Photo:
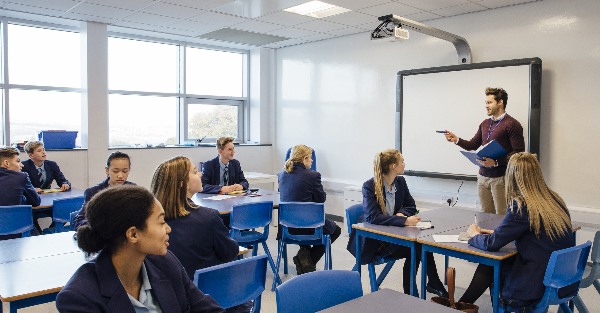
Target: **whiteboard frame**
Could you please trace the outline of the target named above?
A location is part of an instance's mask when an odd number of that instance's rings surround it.
[[[399,71],[397,74],[396,113],[395,119],[396,135],[395,141],[396,145],[396,149],[402,151],[402,132],[403,110],[403,80],[405,76],[470,70],[501,67],[520,66],[529,66],[529,117],[528,130],[523,132],[528,136],[526,151],[538,154],[538,160],[540,156],[540,130],[541,108],[542,65],[542,59],[535,57],[533,58],[528,58],[498,61],[436,67]],[[469,175],[450,173],[445,173],[422,171],[405,171],[404,175],[434,178],[476,181],[476,175]]]

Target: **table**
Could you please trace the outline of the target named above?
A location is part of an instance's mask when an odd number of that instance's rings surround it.
[[[0,242],[0,299],[3,303],[1,312],[10,313],[16,313],[17,309],[54,301],[58,293],[78,268],[88,260],[84,253],[79,250],[73,237],[74,231],[55,234],[6,240]]]
[[[355,230],[356,234],[356,266],[360,275],[361,259],[360,255],[361,251],[361,238],[370,238],[408,247],[411,249],[411,256],[410,260],[411,268],[411,288],[410,295],[419,296],[414,289],[415,284],[414,277],[416,274],[416,252],[417,240],[419,237],[428,236],[459,228],[474,222],[474,217],[477,216],[478,220],[483,221],[495,218],[493,214],[469,211],[469,210],[450,208],[443,208],[441,209],[426,211],[419,214],[423,220],[430,220],[434,226],[434,228],[424,230],[414,227],[403,227],[376,225],[368,223],[359,223],[352,226]]]
[[[52,208],[54,200],[58,199],[71,198],[85,195],[84,194],[84,190],[79,189],[75,188],[71,188],[70,190],[62,192],[57,192],[45,193],[39,194],[41,201],[40,205],[33,208],[34,209],[45,209]]]
[[[382,290],[367,294],[361,297],[342,303],[318,312],[323,313],[363,313],[367,312],[390,313],[396,313],[405,310],[412,313],[456,313],[460,311],[414,297],[389,289],[380,289]]]
[[[235,195],[231,198],[220,200],[216,200],[206,199],[218,195],[216,194],[196,193],[192,198],[193,202],[201,206],[211,208],[217,210],[222,214],[230,214],[231,210],[234,205],[266,201],[272,201],[274,206],[277,207],[279,203],[279,194],[280,193],[264,189],[259,189],[258,192],[259,196]]]
[[[250,184],[267,183],[272,183],[273,185],[273,191],[277,192],[278,190],[278,176],[273,174],[267,174],[255,172],[244,172],[244,175],[246,179]]]

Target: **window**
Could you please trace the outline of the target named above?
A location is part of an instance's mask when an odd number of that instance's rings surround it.
[[[224,136],[239,138],[240,128],[239,130],[240,123],[238,122],[240,118],[242,106],[242,101],[191,101],[187,106],[187,128],[186,139],[212,139]]]
[[[237,97],[242,97],[243,89],[243,65],[244,55],[239,53],[202,49],[192,48],[188,48],[186,52],[186,92],[189,94]]]
[[[43,28],[32,26],[9,23],[5,29],[9,44],[4,46],[7,54],[8,78],[2,85],[7,95],[8,102],[4,103],[8,108],[10,125],[2,125],[4,131],[9,126],[10,140],[4,144],[9,144],[37,139],[37,134],[43,130],[68,130],[81,132],[81,81],[80,34],[71,31]],[[76,145],[80,143],[79,136]]]

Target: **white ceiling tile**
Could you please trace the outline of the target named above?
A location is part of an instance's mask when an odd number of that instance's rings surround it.
[[[316,41],[334,38],[338,37],[337,36],[333,34],[329,34],[321,33],[322,34],[317,34],[304,37],[298,39],[306,40],[304,41],[308,42]]]
[[[472,3],[468,3],[468,4],[459,5],[431,11],[431,13],[434,13],[443,16],[452,16],[469,13],[486,10],[487,8],[483,6],[476,4]]]
[[[262,16],[307,2],[309,0],[236,0],[236,1],[211,9],[214,11],[239,16],[249,18],[256,18]]]
[[[235,24],[232,28],[249,31],[261,33],[264,33],[281,28],[281,25],[272,24],[270,23],[252,20],[250,20],[237,24]]]
[[[6,0],[4,6],[6,8],[11,10],[12,4],[20,5],[29,6],[37,8],[44,8],[53,10],[57,10],[66,11],[72,8],[77,5],[81,1],[65,0]],[[28,10],[24,12],[29,12]]]
[[[379,5],[391,2],[393,1],[388,0],[371,0],[367,1],[363,0],[324,0],[324,2],[332,4],[348,9],[353,10],[353,11],[361,9],[372,6]]]
[[[213,12],[207,12],[190,18],[188,19],[191,20],[203,23],[219,25],[224,26],[229,26],[241,23],[250,20],[242,17],[233,16],[225,14]]]
[[[86,21],[102,23],[106,24],[110,24],[116,21],[117,20],[108,17],[100,16],[95,16],[86,14],[70,12],[65,12],[67,13],[63,13],[62,17],[75,20],[82,20]]]
[[[315,20],[313,21],[297,25],[294,27],[298,28],[315,31],[316,32],[326,32],[346,27],[347,26],[331,22],[320,20]]]
[[[343,36],[360,33],[366,33],[368,32],[362,29],[350,26],[348,26],[348,27],[340,29],[334,31],[330,31],[329,34],[332,34],[336,36]]]
[[[536,0],[483,0],[479,2],[477,2],[477,3],[484,6],[488,8],[497,8],[502,7],[519,4],[538,1]]]
[[[228,3],[234,2],[236,0],[163,0],[162,2],[180,5],[198,9],[204,9],[209,10]]]
[[[158,15],[151,14],[140,12],[138,12],[126,17],[124,20],[141,23],[153,25],[164,26],[169,26],[181,20],[175,18]]]
[[[158,15],[166,16],[181,19],[185,19],[207,12],[202,10],[166,3],[159,2],[155,2],[155,4],[144,8],[141,12],[148,13]]]
[[[290,26],[308,22],[314,20],[315,18],[287,12],[283,11],[279,11],[274,13],[256,18],[255,20],[272,23],[284,26]]]
[[[287,40],[286,40],[278,42],[265,45],[263,45],[263,47],[270,48],[279,48],[296,45],[308,42],[306,40],[298,39],[289,39]]]
[[[39,7],[29,6],[13,3],[5,3],[3,7],[6,9],[14,11],[31,13],[49,16],[59,17],[64,14],[66,10],[60,10],[44,8]]]
[[[181,21],[176,23],[169,26],[174,28],[187,30],[194,33],[194,36],[214,31],[223,27],[221,25],[209,24],[190,20]]]
[[[137,11],[157,2],[153,0],[129,0],[125,1],[121,0],[87,0],[84,2],[88,3],[97,4],[111,7],[120,8]]]
[[[384,4],[370,7],[359,10],[360,12],[378,17],[386,15],[393,14],[403,16],[422,12],[422,10],[409,6],[399,3],[392,2]]]
[[[134,11],[111,7],[93,4],[85,3],[81,3],[81,4],[72,9],[70,12],[99,17],[102,17],[114,19],[120,19],[135,12]]]
[[[426,11],[431,11],[447,7],[470,3],[468,0],[396,0],[400,3],[420,9]]]
[[[407,18],[418,22],[422,22],[437,19],[442,17],[442,16],[429,12],[421,12],[419,13],[413,14],[405,16],[402,16]]]
[[[317,34],[317,32],[291,27],[285,27],[287,28],[282,28],[272,31],[266,33],[270,34],[283,37],[292,38],[296,38],[305,37],[311,35]]]
[[[341,24],[355,26],[360,25],[371,22],[376,23],[377,21],[377,17],[370,15],[357,12],[352,11],[343,13],[321,19],[324,20],[329,21]]]

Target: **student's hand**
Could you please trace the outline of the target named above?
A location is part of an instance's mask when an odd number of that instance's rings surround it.
[[[494,230],[484,229],[481,228],[480,231],[482,234],[493,234],[494,232]]]
[[[61,188],[59,188],[63,191],[66,191],[70,189],[70,186],[67,184],[62,184]]]
[[[482,233],[482,229],[476,224],[471,224],[468,229],[467,232],[467,233],[469,237],[473,237]]]
[[[496,163],[496,161],[490,158],[485,158],[484,156],[483,160],[477,160],[482,166],[487,167],[493,167]]]
[[[232,184],[233,190],[234,191],[241,191],[243,190],[243,186],[240,184],[234,184],[233,186]]]
[[[407,216],[402,213],[396,213],[396,216],[402,217],[406,217]]]
[[[232,191],[234,191],[234,187],[233,185],[229,185],[227,186],[222,186],[220,192],[222,194],[228,193]]]
[[[456,143],[458,141],[459,137],[455,135],[455,134],[450,131],[446,131],[445,136],[447,141],[450,142]]]
[[[35,188],[35,191],[40,194],[44,193],[44,191],[40,188]]]
[[[422,219],[418,216],[411,216],[407,218],[405,222],[405,226],[414,226]]]

